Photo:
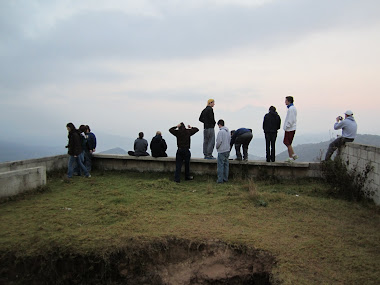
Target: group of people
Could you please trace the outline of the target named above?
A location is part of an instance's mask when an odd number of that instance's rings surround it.
[[[199,117],[199,121],[203,123],[204,127],[203,136],[203,149],[204,159],[216,159],[212,154],[215,147],[218,153],[217,162],[217,183],[223,183],[228,181],[229,167],[229,158],[231,149],[235,144],[236,160],[248,161],[248,147],[253,137],[252,129],[248,128],[241,128],[231,131],[226,127],[223,119],[219,119],[216,123],[213,108],[216,105],[214,99],[209,99],[206,106],[202,111]],[[69,163],[68,178],[72,177],[74,170],[74,164],[77,164],[79,168],[79,174],[83,173],[86,177],[90,177],[91,165],[91,157],[96,147],[96,138],[88,126],[83,125],[77,130],[73,124],[69,123],[67,127],[69,134],[69,143],[68,145],[70,158]],[[182,122],[177,125],[169,129],[169,132],[177,138],[176,167],[174,181],[180,183],[181,168],[184,161],[185,165],[185,180],[191,180],[194,178],[190,174],[190,160],[191,156],[190,147],[191,142],[190,137],[200,130],[195,127],[187,126]],[[274,106],[270,106],[267,114],[265,114],[262,127],[265,135],[266,147],[266,162],[275,162],[275,145],[278,131],[281,125],[281,119]],[[335,150],[347,142],[351,142],[355,139],[357,131],[357,125],[351,110],[345,111],[345,119],[337,116],[334,130],[342,129],[342,136],[333,141],[329,146],[326,155],[325,160],[329,160]],[[296,131],[297,123],[297,110],[294,104],[294,99],[291,95],[284,98],[287,108],[287,112],[285,120],[283,124],[284,134],[283,142],[287,148],[288,154],[287,162],[291,162],[299,158],[294,151],[292,144]],[[152,139],[150,145],[151,152],[153,157],[167,157],[166,151],[167,145],[159,130]],[[144,133],[140,132],[138,137],[134,143],[134,150],[127,153],[132,156],[149,156],[148,149],[148,142],[144,137]],[[215,140],[215,125],[218,125],[219,131]]]
[[[91,131],[90,127],[87,125],[81,125],[77,130],[73,123],[69,122],[66,126],[68,133],[68,143],[66,147],[68,150],[69,157],[67,178],[72,178],[73,175],[79,176],[83,175],[88,178],[91,177],[92,159],[92,154],[96,149],[96,137]]]

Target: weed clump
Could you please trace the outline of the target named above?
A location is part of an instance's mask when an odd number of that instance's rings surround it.
[[[347,200],[353,201],[357,201],[368,200],[375,193],[369,189],[367,185],[368,175],[374,169],[370,164],[366,164],[363,170],[360,170],[357,166],[350,169],[347,167],[348,161],[346,163],[339,157],[335,157],[334,160],[321,161],[321,166],[322,174],[325,182],[331,186],[330,192],[333,196],[340,197]]]

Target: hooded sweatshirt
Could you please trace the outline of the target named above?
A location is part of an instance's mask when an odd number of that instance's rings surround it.
[[[280,117],[276,111],[274,111],[270,110],[264,117],[263,123],[263,127],[264,133],[277,133],[277,130],[280,129],[281,121]]]
[[[334,125],[334,128],[335,130],[342,129],[342,137],[346,138],[355,139],[357,132],[357,124],[355,120],[352,116],[348,116],[347,118],[340,122],[336,122]]]
[[[222,153],[229,152],[230,150],[230,145],[231,137],[228,128],[224,126],[222,126],[219,130],[216,140],[216,148],[218,153]]]

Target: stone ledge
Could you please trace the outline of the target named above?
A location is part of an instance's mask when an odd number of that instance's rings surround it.
[[[23,192],[29,191],[41,186],[46,185],[46,167],[42,166],[38,167],[0,173],[0,198],[12,196],[16,195]]]
[[[229,160],[230,164],[243,165],[262,166],[279,167],[283,167],[285,166],[289,167],[304,168],[308,168],[312,165],[319,165],[319,163],[311,162],[290,162],[292,163],[284,162],[269,162],[253,160],[245,161]],[[93,157],[98,158],[103,158],[123,160],[141,161],[160,162],[158,161],[167,162],[175,162],[176,158],[174,157],[163,157],[155,158],[151,156],[138,156],[140,157],[134,156],[125,155],[109,154],[93,154]],[[213,164],[211,165],[217,164],[217,160],[213,159],[191,158],[191,163]]]

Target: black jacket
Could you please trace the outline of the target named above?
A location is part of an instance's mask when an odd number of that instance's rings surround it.
[[[214,128],[216,123],[214,116],[213,108],[211,106],[207,106],[201,113],[199,119],[200,122],[204,123],[204,128],[206,129],[210,128]]]
[[[82,147],[81,138],[79,133],[78,130],[73,130],[69,132],[68,137],[69,140],[68,145],[68,154],[72,156],[77,156],[82,153]]]
[[[187,129],[183,126],[178,129],[175,128],[177,128],[176,126],[171,128],[170,127],[169,132],[172,134],[177,137],[177,144],[178,148],[186,149],[190,149],[190,137],[200,130],[199,129],[195,127],[190,128],[192,129]]]
[[[156,136],[152,138],[150,145],[151,152],[153,157],[167,157],[166,151],[167,149],[167,145],[165,141],[162,137],[161,135],[156,135]]]
[[[264,133],[277,133],[277,130],[280,129],[281,122],[281,118],[280,117],[276,111],[269,111],[264,117],[263,123],[263,127]]]

